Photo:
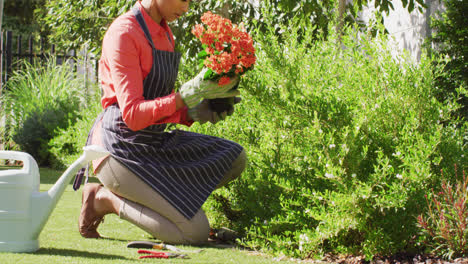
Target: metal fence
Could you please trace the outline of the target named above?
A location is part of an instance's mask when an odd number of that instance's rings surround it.
[[[12,31],[7,31],[1,33],[0,40],[0,44],[1,50],[0,54],[1,58],[0,70],[1,76],[0,80],[2,88],[11,76],[12,71],[20,69],[22,62],[25,60],[32,64],[36,60],[40,60],[44,61],[54,56],[58,65],[66,62],[72,64],[73,68],[76,73],[84,76],[86,80],[97,81],[97,67],[96,58],[88,54],[86,50],[78,51],[74,50],[64,51],[56,51],[56,45],[48,42],[47,38],[30,35],[25,36],[19,34],[15,35]]]

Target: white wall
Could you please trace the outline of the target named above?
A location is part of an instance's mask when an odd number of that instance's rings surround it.
[[[402,5],[401,0],[392,0],[394,10],[390,11],[389,14],[384,14],[384,24],[390,35],[395,41],[396,50],[405,50],[409,51],[413,58],[417,61],[419,61],[421,54],[421,46],[426,38],[432,33],[429,26],[430,18],[431,16],[435,15],[438,10],[444,10],[438,0],[426,0],[427,9],[424,9],[422,14],[417,8],[410,13]],[[375,10],[373,2],[359,15],[361,19],[368,22]]]

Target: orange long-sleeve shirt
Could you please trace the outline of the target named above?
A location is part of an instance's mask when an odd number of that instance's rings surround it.
[[[145,100],[143,96],[143,81],[153,65],[152,49],[134,15],[130,11],[115,20],[108,29],[103,39],[102,54],[99,63],[99,72],[103,94],[101,102],[104,108],[118,102],[124,121],[130,129],[136,131],[157,123],[179,123],[188,125],[192,123],[187,120],[187,107],[176,110],[175,93],[152,100]],[[164,20],[158,25],[145,11],[139,2],[137,2],[149,30],[156,49],[174,52],[172,32]],[[168,32],[171,40],[167,37]]]
[[[193,123],[187,116],[187,106],[176,110],[176,104],[175,93],[151,100],[146,100],[143,96],[143,81],[153,66],[152,48],[145,36],[132,11],[129,11],[116,19],[110,26],[103,39],[101,58],[99,62],[99,75],[103,92],[101,103],[104,109],[116,103],[119,105],[123,119],[129,128],[135,131],[143,129],[153,124],[172,123],[177,123],[189,126]],[[138,1],[136,4],[142,13],[156,49],[174,52],[174,39],[170,29],[164,20],[159,24],[152,20]],[[92,144],[102,145],[100,137],[102,127],[100,121],[95,128],[91,140]],[[94,172],[97,170],[103,159],[93,161]],[[166,36],[168,32],[171,39]]]

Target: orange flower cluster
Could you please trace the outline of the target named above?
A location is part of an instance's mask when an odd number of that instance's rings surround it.
[[[253,66],[256,63],[255,50],[251,36],[246,32],[245,28],[242,24],[238,25],[232,23],[230,20],[214,14],[208,11],[201,18],[202,24],[198,24],[192,29],[192,33],[200,40],[205,48],[206,53],[204,65],[223,77],[219,82],[219,86],[223,83],[229,82],[229,78],[225,75],[234,73],[240,75]]]

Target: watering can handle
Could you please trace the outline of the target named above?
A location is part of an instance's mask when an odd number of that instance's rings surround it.
[[[87,146],[83,147],[84,162],[86,163],[90,161],[104,157],[111,154],[106,150],[106,149],[100,146],[96,145],[89,145],[91,146]]]
[[[25,152],[13,151],[0,151],[0,159],[16,160],[24,162],[23,163],[23,170],[27,171],[29,174],[33,168],[37,167],[37,164],[33,157],[29,154]]]

